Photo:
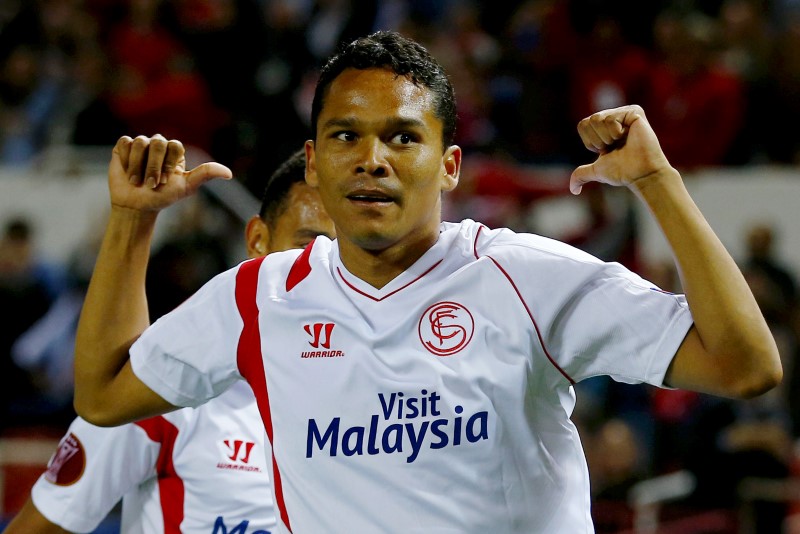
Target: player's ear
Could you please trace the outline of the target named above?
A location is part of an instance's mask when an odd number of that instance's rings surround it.
[[[254,215],[247,223],[245,231],[245,240],[247,247],[248,258],[255,258],[267,255],[269,244],[269,229],[267,225],[259,215]]]
[[[443,156],[442,164],[443,172],[442,191],[452,191],[458,185],[462,158],[462,152],[460,147],[456,145],[451,145],[446,150]]]
[[[305,180],[308,185],[315,188],[318,187],[318,181],[316,171],[314,140],[307,140],[304,145],[306,157],[306,165]]]

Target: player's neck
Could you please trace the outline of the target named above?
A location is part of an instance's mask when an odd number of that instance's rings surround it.
[[[379,290],[402,273],[412,265],[434,245],[438,239],[438,230],[434,233],[427,233],[416,239],[403,241],[381,250],[367,250],[346,239],[339,239],[339,250],[341,261],[350,273]]]

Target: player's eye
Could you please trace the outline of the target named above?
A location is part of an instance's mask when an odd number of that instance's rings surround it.
[[[406,132],[402,132],[395,134],[392,138],[392,142],[394,143],[406,145],[411,143],[416,140],[415,136],[410,133]]]
[[[334,133],[334,136],[336,139],[347,142],[353,142],[356,138],[356,133],[349,131],[342,131]]]

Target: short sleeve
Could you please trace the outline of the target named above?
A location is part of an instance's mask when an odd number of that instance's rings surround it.
[[[49,521],[69,531],[83,533],[93,531],[125,494],[156,475],[155,466],[161,445],[150,440],[144,430],[132,424],[106,428],[93,426],[79,417],[72,424],[48,464],[48,468],[33,486],[31,495],[34,505]]]
[[[646,382],[661,387],[670,362],[694,322],[684,296],[666,292],[617,263],[607,263],[565,244],[535,236],[518,236],[515,244],[498,250],[498,260],[519,287],[521,296],[529,309],[545,350],[552,360],[575,382],[594,376],[607,375],[620,382],[634,383]]]
[[[667,293],[617,264],[603,264],[596,278],[578,288],[569,300],[565,301],[561,313],[552,323],[545,340],[558,356],[559,362],[576,381],[599,375],[607,375],[620,382],[633,383],[644,382],[661,387],[669,365],[694,322],[684,296]]]
[[[215,277],[175,310],[163,316],[146,330],[129,350],[133,372],[149,387],[170,403],[177,406],[197,406],[222,393],[236,380],[241,378],[237,366],[237,347],[242,328],[242,321],[235,301],[236,269],[232,269]]]

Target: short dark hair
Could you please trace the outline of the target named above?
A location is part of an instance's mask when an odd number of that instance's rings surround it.
[[[270,228],[287,207],[287,196],[293,184],[305,182],[305,171],[306,165],[304,148],[295,152],[278,167],[269,178],[263,194],[259,215]]]
[[[434,94],[434,115],[442,121],[443,131],[442,139],[444,147],[450,146],[453,142],[456,124],[456,106],[453,88],[443,68],[424,47],[396,32],[380,31],[367,36],[357,39],[343,46],[338,53],[331,57],[322,68],[316,87],[311,112],[311,125],[312,137],[316,139],[318,118],[321,112],[328,87],[345,69],[352,68],[363,70],[377,68],[390,70],[399,76],[407,76],[414,84],[424,86]]]

